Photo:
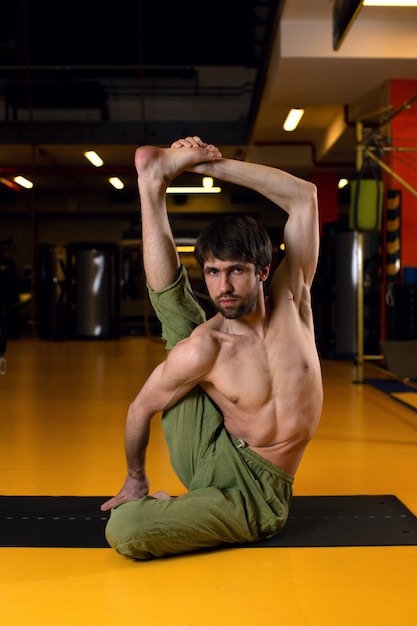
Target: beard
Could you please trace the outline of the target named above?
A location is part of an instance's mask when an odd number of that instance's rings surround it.
[[[257,287],[254,291],[244,298],[237,296],[229,296],[233,299],[233,303],[226,307],[221,305],[220,300],[228,296],[223,295],[216,300],[212,300],[212,302],[218,312],[219,312],[227,319],[238,319],[252,312],[257,302],[258,295],[258,291]]]

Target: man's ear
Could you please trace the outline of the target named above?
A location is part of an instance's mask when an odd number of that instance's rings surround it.
[[[265,282],[269,275],[271,266],[270,264],[260,269],[259,276],[260,282]]]

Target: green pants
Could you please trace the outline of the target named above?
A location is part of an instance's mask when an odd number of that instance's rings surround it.
[[[147,496],[139,500],[125,503],[112,510],[106,529],[107,540],[120,554],[143,560],[157,557],[180,554],[227,544],[246,543],[259,540],[277,533],[286,522],[292,491],[293,477],[277,467],[229,435],[224,427],[222,415],[200,387],[196,387],[176,405],[164,413],[162,422],[169,449],[172,466],[188,491],[184,496],[161,500]],[[179,278],[172,286],[160,293],[150,292],[151,301],[162,324],[162,334],[168,351],[180,340],[188,336],[195,326],[204,321],[204,314],[193,295],[185,269],[183,267]]]

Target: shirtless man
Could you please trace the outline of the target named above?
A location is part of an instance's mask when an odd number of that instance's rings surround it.
[[[120,553],[140,560],[222,545],[255,541],[277,533],[287,519],[294,475],[307,445],[316,431],[322,408],[322,376],[315,343],[310,291],[316,268],[319,244],[316,186],[273,167],[223,158],[217,148],[195,136],[175,141],[169,149],[146,146],[137,149],[135,157],[141,203],[144,264],[151,301],[160,320],[169,356],[155,369],[128,410],[126,433],[127,478],[119,493],[101,506],[103,510],[113,509],[105,533],[110,544]],[[284,234],[286,256],[272,276],[268,300],[263,293],[270,269],[272,247],[264,229],[248,217],[229,218],[202,231],[195,247],[211,300],[219,312],[207,321],[191,291],[185,269],[181,268],[166,211],[166,189],[174,178],[187,169],[249,188],[262,194],[288,213]],[[151,417],[160,411],[174,469],[188,490],[183,497],[171,497],[163,491],[150,496],[145,464]]]

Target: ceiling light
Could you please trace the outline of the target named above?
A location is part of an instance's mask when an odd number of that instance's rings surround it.
[[[33,182],[29,180],[22,176],[17,176],[13,178],[14,182],[23,187],[27,189],[31,189],[33,186]]]
[[[417,0],[363,0],[363,6],[372,6],[401,7],[417,7]]]
[[[168,187],[166,191],[167,194],[188,194],[209,193],[221,193],[221,187],[202,187],[204,186],[199,187],[193,186],[195,187]]]
[[[84,156],[96,167],[100,167],[102,166],[104,162],[103,161],[95,151],[86,151],[85,153],[84,151]]]
[[[202,182],[202,186],[206,188],[212,188],[214,183],[213,178],[211,177],[205,176],[207,177],[203,177]]]
[[[292,131],[296,129],[304,113],[304,109],[298,108],[292,108],[289,112],[285,121],[282,128],[286,131]]]
[[[110,177],[109,180],[110,184],[115,188],[118,190],[120,190],[124,188],[124,184],[122,180],[120,178],[116,177]]]
[[[349,182],[348,179],[344,178],[340,178],[338,182],[338,189],[341,189],[348,185]]]

